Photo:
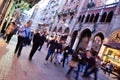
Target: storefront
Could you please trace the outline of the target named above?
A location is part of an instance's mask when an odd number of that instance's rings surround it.
[[[119,66],[120,68],[120,31],[116,31],[118,32],[113,35],[115,36],[112,35],[110,39],[107,43],[104,44],[104,46],[106,46],[105,50],[104,51],[102,59],[105,61],[109,61],[114,64],[114,65],[118,67]]]

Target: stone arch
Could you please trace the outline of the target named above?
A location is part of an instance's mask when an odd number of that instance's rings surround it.
[[[106,19],[106,22],[111,22],[113,15],[113,11],[109,12],[109,13]]]
[[[99,13],[97,13],[94,18],[93,22],[97,22],[99,17]]]
[[[92,14],[90,18],[89,22],[93,22],[94,16],[94,14]]]
[[[71,41],[70,46],[73,47],[75,41],[78,34],[78,30],[75,30],[72,35],[72,37]]]
[[[106,20],[107,14],[108,13],[104,12],[101,18],[100,22],[105,22]]]
[[[84,49],[82,50],[86,50],[86,49],[88,45],[88,43],[91,37],[91,30],[87,28],[88,29],[83,30],[80,35],[79,44],[78,42],[77,50],[80,48]]]
[[[103,44],[104,37],[103,33],[100,32],[96,34],[93,39],[92,48],[91,49],[97,52],[99,52],[100,49],[102,44]]]

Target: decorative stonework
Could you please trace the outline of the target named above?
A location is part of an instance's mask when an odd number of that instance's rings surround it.
[[[110,40],[110,41],[114,41],[115,42],[120,43],[120,30],[115,32],[111,35]]]

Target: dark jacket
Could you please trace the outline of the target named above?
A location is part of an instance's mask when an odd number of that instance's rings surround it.
[[[42,36],[41,37],[39,33],[35,33],[37,34],[34,34],[33,40],[33,44],[37,45],[41,45],[39,44],[44,43],[44,38]]]

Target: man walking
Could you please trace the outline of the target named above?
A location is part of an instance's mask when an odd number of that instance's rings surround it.
[[[45,39],[44,33],[45,32],[41,31],[40,32],[35,34],[33,38],[33,45],[29,56],[29,60],[32,60],[32,58],[36,51],[39,47],[42,43],[43,44],[46,38]]]
[[[18,58],[21,54],[22,49],[23,47],[23,43],[26,39],[27,37],[30,38],[31,31],[30,26],[31,26],[31,22],[27,22],[26,25],[23,26],[19,28],[18,33],[18,39],[14,53],[16,53],[14,54],[18,53],[17,56]]]

